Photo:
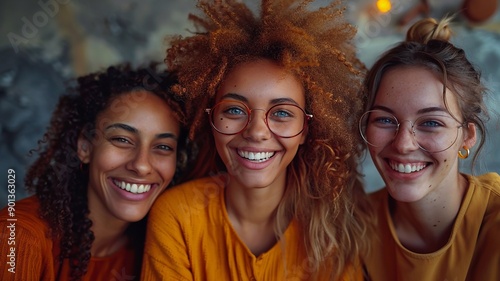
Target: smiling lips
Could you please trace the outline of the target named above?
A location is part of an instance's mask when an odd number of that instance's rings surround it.
[[[424,163],[405,163],[407,164],[393,162],[389,162],[389,164],[392,169],[401,173],[410,173],[417,172],[423,169],[428,165]]]
[[[251,152],[238,150],[238,154],[242,157],[249,160],[259,162],[263,162],[269,159],[273,156],[274,156],[275,152]]]
[[[139,194],[147,192],[151,189],[151,184],[142,184],[128,183],[123,181],[113,180],[114,184],[122,189],[130,192],[135,194]]]

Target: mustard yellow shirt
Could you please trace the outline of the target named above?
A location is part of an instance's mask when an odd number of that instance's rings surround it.
[[[440,249],[432,253],[421,254],[410,251],[401,245],[392,222],[388,207],[388,192],[384,189],[378,191],[371,195],[376,206],[376,210],[379,220],[377,229],[378,233],[374,236],[370,255],[365,258],[367,269],[372,281],[391,281],[395,280],[406,281],[487,281],[500,280],[500,176],[496,173],[488,173],[478,177],[466,175],[469,185],[455,222],[448,242]]]
[[[149,214],[148,227],[143,262],[141,280],[203,280],[224,281],[267,280],[271,281],[288,280],[313,280],[307,257],[299,224],[294,220],[290,223],[284,234],[284,239],[275,244],[270,250],[258,256],[254,255],[239,238],[232,227],[225,209],[223,180],[219,177],[210,177],[189,182],[166,191],[158,198]],[[351,266],[345,270],[344,277],[340,280],[363,280],[362,271]],[[320,273],[321,278],[316,280],[325,280],[329,273],[329,269]]]

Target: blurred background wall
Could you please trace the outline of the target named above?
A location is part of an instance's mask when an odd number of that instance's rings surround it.
[[[0,208],[7,204],[7,169],[14,169],[16,176],[16,201],[28,195],[24,189],[23,179],[27,168],[35,159],[28,156],[29,150],[36,147],[38,140],[42,137],[58,98],[64,91],[65,84],[68,79],[102,69],[110,65],[127,61],[137,65],[163,60],[166,47],[164,40],[167,35],[188,35],[193,26],[186,20],[189,12],[197,13],[194,0],[89,0],[85,1],[57,0],[1,0],[0,5],[0,178]],[[427,15],[440,18],[448,14],[457,14],[453,27],[456,33],[451,42],[464,49],[470,58],[482,71],[484,82],[492,90],[487,102],[493,114],[488,126],[490,134],[476,173],[491,171],[500,172],[500,123],[499,118],[500,104],[500,14],[498,10],[500,0],[494,1],[435,0],[431,1],[403,0],[382,1],[374,0],[346,0],[346,14],[352,24],[358,27],[356,41],[359,57],[369,67],[382,52],[403,39],[407,28],[415,21]],[[364,173],[367,190],[370,192],[384,186],[368,155],[360,167]],[[470,172],[469,163],[464,161],[462,171]],[[327,1],[316,1],[313,5],[324,5]],[[472,8],[464,10],[464,6],[473,2]],[[256,8],[258,1],[247,1]]]

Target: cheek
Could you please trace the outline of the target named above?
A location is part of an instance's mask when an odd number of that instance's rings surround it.
[[[176,156],[171,156],[173,157],[168,157],[168,159],[159,159],[155,165],[157,170],[163,179],[167,184],[168,185],[172,179],[175,173],[176,169]]]
[[[118,153],[111,149],[106,149],[102,150],[98,149],[95,149],[92,154],[91,160],[90,161],[90,165],[98,172],[103,172],[107,171],[112,170],[126,163],[126,154],[122,152],[123,153]]]
[[[368,150],[370,155],[371,155],[372,158],[374,158],[378,151],[377,148],[376,148],[372,146],[368,146]]]

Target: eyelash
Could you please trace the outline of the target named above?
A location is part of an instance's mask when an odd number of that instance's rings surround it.
[[[121,143],[131,143],[128,139],[121,137],[115,137],[111,138],[111,141],[117,141]]]
[[[161,149],[162,150],[174,151],[174,150],[171,146],[165,145],[158,145],[157,147]],[[167,149],[162,148],[160,147],[164,147]]]
[[[113,142],[116,142],[128,144],[132,144],[129,140],[123,137],[114,137],[109,139]],[[158,145],[154,147],[157,148],[163,151],[175,151],[175,149],[171,146],[164,144],[160,144],[162,145]]]

